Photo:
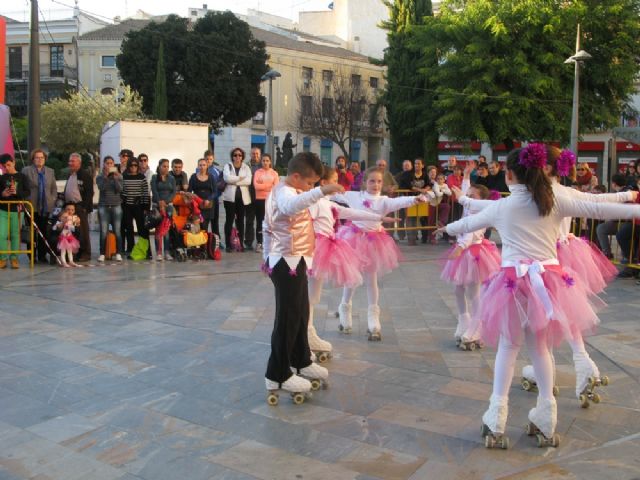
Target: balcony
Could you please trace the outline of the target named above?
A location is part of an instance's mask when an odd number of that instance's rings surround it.
[[[66,80],[73,84],[75,84],[78,78],[78,72],[77,68],[73,68],[65,65],[62,70],[56,70],[52,71],[50,63],[40,63],[40,82],[62,83]],[[29,77],[29,65],[22,65],[20,70],[12,69],[8,66],[5,67],[5,78],[7,84],[11,84],[27,82]]]

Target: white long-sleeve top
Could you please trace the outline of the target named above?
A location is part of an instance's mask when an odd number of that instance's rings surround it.
[[[472,232],[467,232],[457,236],[456,239],[456,245],[464,249],[465,249],[474,244],[480,244],[484,239],[486,228],[483,228]],[[476,206],[468,202],[460,204],[463,205],[463,213],[462,218],[475,214],[482,210],[482,207]],[[469,179],[463,179],[461,189],[464,196],[466,194],[471,185]],[[470,198],[466,196],[463,198]]]
[[[587,202],[561,195],[555,197],[555,206],[547,217],[541,217],[531,194],[523,184],[510,185],[511,196],[495,201],[486,201],[489,205],[480,212],[447,225],[447,234],[456,235],[492,226],[498,229],[502,242],[502,256],[503,266],[530,260],[541,262],[557,258],[556,243],[559,236],[561,220],[565,217],[582,217],[602,219],[621,219],[640,218],[640,205],[623,205],[619,204]]]
[[[416,204],[417,196],[409,196],[393,198],[383,195],[374,195],[370,194],[365,191],[356,192],[352,191],[348,191],[343,194],[336,195],[332,198],[339,202],[347,204],[352,209],[369,211],[378,214],[382,217],[390,213]],[[356,220],[352,223],[364,232],[383,231],[382,220],[373,221]]]
[[[556,178],[551,179],[553,191],[555,196],[566,196],[578,200],[600,203],[621,203],[633,201],[632,191],[604,194],[598,194],[583,192],[573,188],[565,186],[559,183]],[[569,236],[571,229],[572,217],[567,217],[562,220],[560,228],[559,241],[566,242]]]
[[[334,210],[338,218],[353,221],[359,221],[380,222],[384,215],[363,210],[359,210],[351,208],[347,208],[330,201],[328,197],[323,197],[309,207],[309,211],[313,220],[314,232],[334,239],[335,234],[334,225],[335,223]]]
[[[294,248],[290,223],[290,219],[308,208],[324,196],[320,187],[314,188],[306,192],[298,193],[294,187],[281,183],[271,191],[265,203],[265,217],[263,223],[263,258],[267,261],[270,268],[274,267],[280,259],[284,258],[290,269],[295,269],[303,257],[308,267],[312,265],[312,255],[299,255],[290,250]],[[304,237],[303,242],[313,242],[313,231],[309,239]],[[276,245],[272,253],[272,245]],[[284,251],[285,247],[289,251]]]
[[[235,202],[236,189],[240,187],[243,204],[248,206],[251,202],[251,196],[249,190],[252,180],[252,174],[251,169],[247,164],[242,163],[237,176],[232,163],[228,163],[223,168],[223,178],[227,185],[222,195],[222,200],[224,201]]]

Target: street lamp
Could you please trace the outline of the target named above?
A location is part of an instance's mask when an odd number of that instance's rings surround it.
[[[271,161],[275,164],[274,148],[273,141],[273,98],[272,83],[275,78],[281,77],[281,75],[278,71],[271,69],[260,78],[263,81],[269,80],[269,92],[267,102],[268,111],[267,116],[267,151],[273,160]]]
[[[574,64],[574,83],[571,124],[570,141],[570,149],[578,156],[578,138],[579,106],[579,81],[580,67],[583,62],[593,57],[585,51],[580,49],[580,25],[578,24],[576,43],[576,53],[572,56],[565,60],[564,64]]]

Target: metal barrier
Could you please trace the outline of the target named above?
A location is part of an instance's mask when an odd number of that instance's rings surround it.
[[[11,223],[12,205],[15,205],[15,210],[13,213],[18,215],[18,246],[12,244],[10,250],[0,250],[0,254],[5,254],[9,255],[16,254],[27,254],[30,258],[30,267],[33,268],[34,264],[34,221],[33,223],[34,215],[33,206],[30,201],[22,200],[13,200],[9,201],[0,201],[0,205],[7,205],[7,235],[9,242],[11,238]],[[25,250],[19,250],[21,239],[22,217],[21,212],[24,208],[28,209],[28,213],[29,221],[28,225],[29,229],[29,242],[30,248]]]
[[[627,220],[618,220],[615,232],[607,234],[611,248],[612,259],[612,263],[625,266],[634,269],[640,269],[640,226],[633,221]],[[597,235],[597,227],[606,222],[598,220],[581,218],[572,218],[571,231],[576,237],[582,237],[587,239],[604,252]],[[624,228],[624,235],[629,234],[629,248],[625,253],[617,240],[617,234]],[[626,231],[630,229],[630,233]]]

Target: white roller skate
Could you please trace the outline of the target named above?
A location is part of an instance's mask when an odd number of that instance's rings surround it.
[[[600,373],[596,365],[588,355],[584,354],[577,354],[573,357],[576,373],[576,395],[582,408],[588,408],[590,405],[589,401],[596,403],[600,403],[601,399],[600,395],[594,391],[596,387],[605,386],[609,385],[609,380],[607,376],[600,377]]]
[[[484,438],[486,448],[493,448],[498,447],[505,449],[509,449],[509,438],[504,434],[505,430],[508,413],[508,397],[504,396],[491,395],[489,409],[484,413],[482,418],[483,424],[481,429],[481,433]]]
[[[310,392],[312,387],[311,382],[295,374],[282,383],[275,382],[265,378],[265,382],[267,391],[267,403],[272,406],[279,404],[279,394],[280,390],[288,392],[291,396],[294,404],[299,405],[304,403],[305,399],[312,397]]]
[[[332,344],[320,338],[317,334],[316,330],[314,326],[310,321],[308,328],[308,339],[309,347],[319,363],[323,363],[332,357]]]
[[[352,303],[341,303],[339,306],[338,313],[340,322],[339,327],[340,332],[346,334],[350,334],[352,331]]]
[[[528,415],[529,421],[526,427],[527,435],[531,436],[535,435],[537,439],[537,443],[538,447],[546,447],[544,446],[558,447],[560,442],[559,436],[555,431],[557,420],[557,404],[555,398],[545,399],[538,397],[536,407],[530,410]]]
[[[379,319],[380,313],[380,309],[379,305],[369,305],[368,310],[368,328],[367,332],[369,341],[382,341],[381,331],[381,327]]]
[[[456,344],[456,346],[460,346],[462,340],[462,336],[468,328],[471,321],[470,313],[458,314],[458,322],[454,336]]]
[[[309,366],[299,369],[291,367],[293,373],[309,381],[311,385],[311,390],[315,391],[321,388],[326,389],[328,386],[328,381],[329,373],[327,369],[317,364],[312,362]]]
[[[523,367],[522,372],[521,386],[525,391],[538,392],[537,382],[534,369],[532,365],[527,365]],[[554,377],[554,384],[552,392],[554,396],[558,396],[559,392],[559,388],[556,384],[556,369],[555,358],[552,352],[550,352]]]
[[[483,347],[483,343],[481,342],[480,327],[480,321],[472,320],[469,325],[469,328],[464,332],[460,341],[459,348],[464,351],[473,351],[477,349],[481,349]]]

